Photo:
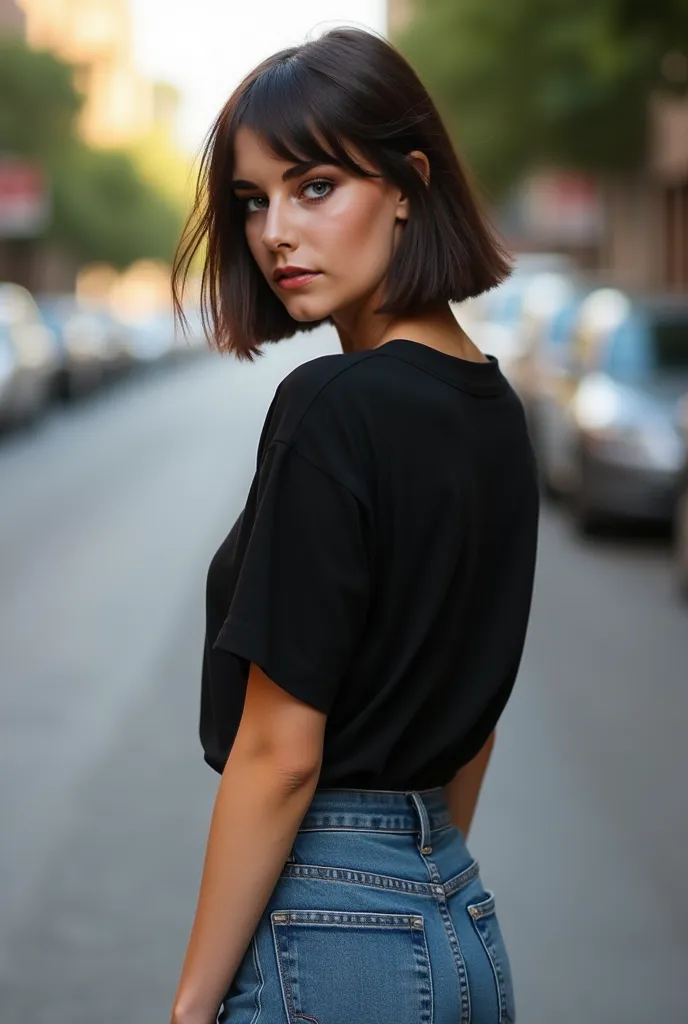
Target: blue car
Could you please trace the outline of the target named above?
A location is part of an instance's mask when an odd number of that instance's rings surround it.
[[[69,401],[91,392],[97,388],[103,380],[107,364],[107,340],[105,328],[96,316],[80,307],[73,294],[50,294],[37,297],[38,306],[45,323],[55,334],[58,353],[58,363],[53,381],[53,390],[56,397]]]
[[[680,401],[688,388],[688,300],[684,298],[633,298],[593,292],[579,307],[568,344],[561,349],[559,363],[545,403],[541,403],[537,423],[538,457],[550,488],[566,496],[577,526],[584,533],[593,532],[607,521],[626,519],[672,522],[687,445],[679,424]],[[615,313],[596,322],[585,316],[586,303],[608,297]]]

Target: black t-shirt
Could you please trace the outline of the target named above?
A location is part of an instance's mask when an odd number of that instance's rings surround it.
[[[261,432],[256,470],[244,509],[212,560],[207,577],[207,629],[203,663],[200,732],[206,761],[221,773],[239,725],[251,661],[291,695],[328,714],[319,785],[371,789],[422,789],[445,784],[482,747],[504,709],[519,669],[531,604],[536,549],[538,494],[534,461],[521,404],[494,359],[480,363],[463,360],[414,341],[398,338],[369,351],[320,356],[297,367],[278,385]]]

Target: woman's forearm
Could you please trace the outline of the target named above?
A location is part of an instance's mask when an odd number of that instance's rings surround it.
[[[468,834],[474,815],[484,776],[494,745],[496,734],[494,729],[485,744],[474,758],[460,769],[450,783],[444,786],[452,822],[462,832],[464,839],[468,839]]]
[[[311,777],[292,776],[280,770],[270,758],[240,754],[235,748],[230,755],[219,785],[211,821],[196,912],[172,1012],[172,1024],[214,1024],[219,1006],[249,945],[252,936],[285,864],[295,837],[317,785],[317,772]]]

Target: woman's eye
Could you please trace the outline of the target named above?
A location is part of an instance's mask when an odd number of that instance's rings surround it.
[[[267,208],[266,206],[262,206],[252,207],[251,204],[263,203],[267,203],[266,197],[249,197],[244,201],[247,212],[256,212]]]
[[[328,197],[335,186],[334,182],[324,179],[318,179],[307,183],[302,186],[302,195],[311,202],[318,202]],[[246,213],[261,212],[268,208],[269,202],[267,196],[253,196],[241,200],[245,206]],[[307,196],[307,190],[312,190],[312,194]]]
[[[303,188],[304,192],[308,189],[314,190],[314,195],[309,198],[320,200],[326,198],[334,187],[334,183],[324,179],[318,179],[305,184]]]

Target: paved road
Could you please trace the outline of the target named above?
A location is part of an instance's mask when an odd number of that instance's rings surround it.
[[[0,1020],[10,1024],[144,1024],[166,1021],[193,911],[216,777],[201,761],[196,733],[204,581],[207,562],[246,498],[262,417],[279,378],[311,353],[337,350],[333,336],[323,333],[284,343],[253,367],[211,357],[132,382],[74,410],[57,411],[35,432],[0,444],[0,818]],[[688,897],[685,880],[688,846],[685,733],[688,722],[688,616],[672,599],[668,553],[657,541],[579,543],[559,514],[548,510],[544,517],[532,627],[516,692],[505,714],[470,844],[497,898],[515,975],[522,1024],[684,1024],[688,1019]]]

